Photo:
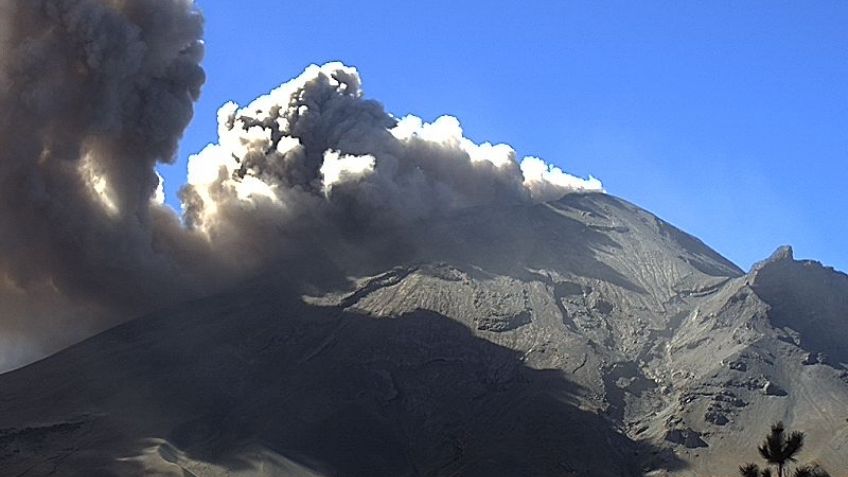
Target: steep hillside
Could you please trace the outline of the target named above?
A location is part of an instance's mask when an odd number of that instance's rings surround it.
[[[733,475],[739,462],[755,459],[755,444],[774,420],[808,432],[809,442],[803,456],[836,471],[848,469],[848,378],[846,353],[848,277],[814,263],[795,261],[785,248],[747,274],[697,240],[634,205],[604,194],[572,194],[554,203],[474,210],[415,225],[414,243],[387,243],[382,265],[366,267],[347,261],[349,281],[311,287],[305,295],[267,275],[230,292],[183,305],[120,326],[35,364],[0,377],[0,465],[10,475],[134,475],[431,476],[544,476]]]

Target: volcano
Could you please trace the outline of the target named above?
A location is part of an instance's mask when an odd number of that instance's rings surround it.
[[[380,266],[350,267],[347,277],[299,288],[269,272],[224,292],[174,306],[120,325],[31,365],[0,376],[0,463],[4,475],[331,476],[733,476],[739,463],[757,460],[756,445],[774,421],[808,434],[801,457],[837,472],[848,468],[848,276],[813,261],[797,261],[787,246],[746,273],[692,236],[624,200],[603,193],[575,193],[553,202],[471,208],[409,225],[399,252],[387,236]]]

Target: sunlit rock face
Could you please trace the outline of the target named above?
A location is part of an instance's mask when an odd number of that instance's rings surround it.
[[[267,274],[210,297],[177,305],[111,330],[35,364],[0,377],[0,467],[10,474],[117,475],[449,476],[535,475],[542,476],[734,475],[740,462],[757,460],[755,445],[776,419],[808,434],[802,457],[837,472],[848,467],[845,418],[848,414],[844,343],[848,277],[813,262],[797,262],[786,248],[747,274],[697,240],[638,207],[604,193],[571,194],[555,202],[476,207],[406,225],[396,247],[390,234],[384,238],[382,260],[349,259],[341,264],[348,277],[297,289],[279,275]]]

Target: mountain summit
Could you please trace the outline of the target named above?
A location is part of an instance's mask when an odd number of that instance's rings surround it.
[[[313,280],[303,289],[267,273],[226,292],[172,307],[112,329],[32,365],[0,376],[0,466],[7,475],[340,476],[733,476],[739,463],[755,459],[755,442],[778,419],[808,435],[803,457],[836,471],[848,468],[848,322],[848,276],[814,262],[795,260],[787,247],[746,273],[695,238],[634,205],[604,193],[574,193],[550,203],[474,207],[407,225],[398,244],[387,231],[379,260],[333,259],[346,274],[345,280]]]

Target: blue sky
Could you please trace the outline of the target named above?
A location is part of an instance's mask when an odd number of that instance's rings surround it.
[[[472,140],[510,143],[520,155],[537,155],[573,174],[598,176],[609,192],[639,205],[700,238],[745,269],[783,244],[794,245],[797,257],[813,258],[847,272],[848,265],[848,63],[848,1],[799,2],[617,2],[529,0],[520,2],[476,1],[366,2],[261,0],[197,0],[207,19],[207,84],[175,166],[162,167],[169,203],[176,204],[176,191],[185,179],[186,158],[215,139],[215,112],[229,99],[243,104],[300,73],[307,64],[339,60],[359,68],[367,96],[380,101],[396,116],[412,113],[431,121],[441,114],[457,115]]]

